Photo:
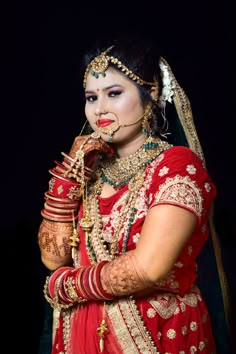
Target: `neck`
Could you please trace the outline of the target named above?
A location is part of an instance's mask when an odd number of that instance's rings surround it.
[[[116,153],[118,157],[125,157],[133,154],[142,146],[146,139],[145,135],[141,132],[138,136],[136,136],[132,139],[130,139],[126,142],[124,142],[116,144],[113,145],[115,149]]]

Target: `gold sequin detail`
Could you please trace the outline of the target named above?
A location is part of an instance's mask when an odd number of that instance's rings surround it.
[[[147,317],[150,318],[154,318],[156,316],[156,312],[153,308],[149,308],[147,311]]]
[[[197,186],[196,182],[192,180],[189,176],[183,176],[177,175],[172,178],[166,178],[165,182],[159,186],[159,191],[155,195],[155,199],[154,203],[157,204],[163,202],[172,204],[179,205],[193,211],[199,216],[201,216],[203,212],[203,202],[202,193],[201,189]]]
[[[202,351],[205,347],[205,343],[202,341],[200,341],[199,344],[199,350]]]
[[[167,332],[167,337],[170,339],[174,339],[176,336],[176,331],[173,329],[169,329]]]
[[[196,331],[198,327],[197,323],[194,321],[193,320],[190,324],[190,328],[192,331]]]

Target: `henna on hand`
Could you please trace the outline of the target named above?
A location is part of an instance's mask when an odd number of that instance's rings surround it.
[[[151,281],[146,273],[143,269],[140,263],[135,255],[134,251],[129,251],[129,252],[104,265],[101,272],[101,282],[104,289],[107,293],[115,296],[119,296],[130,295],[153,286],[153,281]]]
[[[44,218],[39,228],[38,237],[38,242],[41,254],[42,261],[48,269],[54,270],[58,268],[72,263],[71,252],[71,248],[69,243],[72,233],[73,227],[72,223],[63,223],[50,221]]]

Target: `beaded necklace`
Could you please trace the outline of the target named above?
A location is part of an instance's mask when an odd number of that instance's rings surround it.
[[[125,253],[126,251],[132,224],[133,224],[136,211],[137,213],[136,203],[139,191],[143,184],[145,176],[145,167],[150,163],[165,150],[173,145],[163,142],[159,139],[158,146],[154,146],[147,148],[147,144],[142,146],[136,153],[128,157],[118,160],[122,160],[122,164],[114,162],[115,167],[113,170],[113,164],[104,165],[101,167],[100,174],[97,181],[91,186],[87,205],[93,226],[90,235],[87,239],[86,244],[87,252],[90,259],[91,263],[95,264],[103,260],[111,260],[115,258],[119,251],[118,248],[118,244],[121,234],[124,233],[121,253]],[[101,194],[102,188],[104,182],[108,183],[113,186],[124,186],[125,183],[128,183],[128,189],[122,196],[123,200],[122,205],[119,211],[117,226],[114,231],[110,245],[109,247],[103,236],[103,223],[99,205],[99,195]],[[130,172],[128,177],[122,181],[118,180],[123,173],[123,169],[117,171],[117,165],[124,167],[123,164],[123,160],[126,166],[130,164],[133,165],[132,174],[130,170],[126,170],[126,174]],[[105,167],[106,165],[109,170],[109,177],[112,172],[114,173],[114,178],[108,179],[106,174],[108,170]],[[131,163],[128,161],[133,161],[134,157],[138,160],[136,164]],[[142,157],[145,156],[146,160]]]
[[[112,240],[109,246],[103,237],[103,224],[102,217],[100,212],[98,195],[99,196],[98,190],[101,190],[103,183],[102,179],[99,179],[95,184],[93,193],[89,197],[89,203],[91,207],[89,211],[91,219],[93,223],[93,228],[90,235],[87,239],[86,245],[88,254],[91,262],[94,264],[102,260],[113,260],[118,252],[118,245],[120,234],[124,232],[123,244],[122,247],[122,253],[126,252],[131,226],[133,222],[136,210],[135,205],[137,199],[137,195],[144,181],[144,170],[140,170],[134,178],[129,182],[128,189],[124,195],[124,199],[121,207],[119,211],[117,226],[112,237]],[[128,222],[125,222],[127,218],[128,216]]]
[[[121,187],[128,183],[137,173],[139,170],[148,165],[163,151],[169,147],[170,145],[158,138],[148,137],[142,146],[134,154],[121,158],[115,157],[111,159],[105,161],[101,163],[100,167],[102,180],[115,188]]]

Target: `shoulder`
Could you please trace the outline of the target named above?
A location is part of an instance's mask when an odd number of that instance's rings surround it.
[[[204,162],[198,155],[189,148],[184,146],[173,146],[168,149],[164,151],[161,155],[159,159],[159,168],[164,165],[170,167],[171,167],[172,171],[177,170],[181,171],[183,169],[190,168],[190,166],[195,166],[200,172],[200,170],[205,173],[207,173]]]
[[[155,205],[161,203],[178,205],[194,212],[199,218],[207,210],[208,210],[216,195],[216,189],[207,170],[204,165],[204,161],[189,148],[182,146],[173,146],[162,153],[153,163],[153,168],[149,170],[152,177],[148,179],[151,180],[149,192],[151,196],[151,205]]]
[[[184,161],[193,160],[201,164],[203,163],[202,159],[193,151],[189,148],[184,146],[173,146],[171,147],[165,151],[165,156],[170,159],[176,159],[176,158],[180,159]]]
[[[203,160],[194,152],[190,148],[182,146],[173,146],[163,152],[153,163],[153,167],[151,171],[152,175],[152,185],[159,189],[161,184],[162,185],[166,183],[171,183],[179,185],[179,186],[184,183],[194,185],[202,190],[211,190],[212,197],[214,197],[216,192],[215,186],[206,168]]]

